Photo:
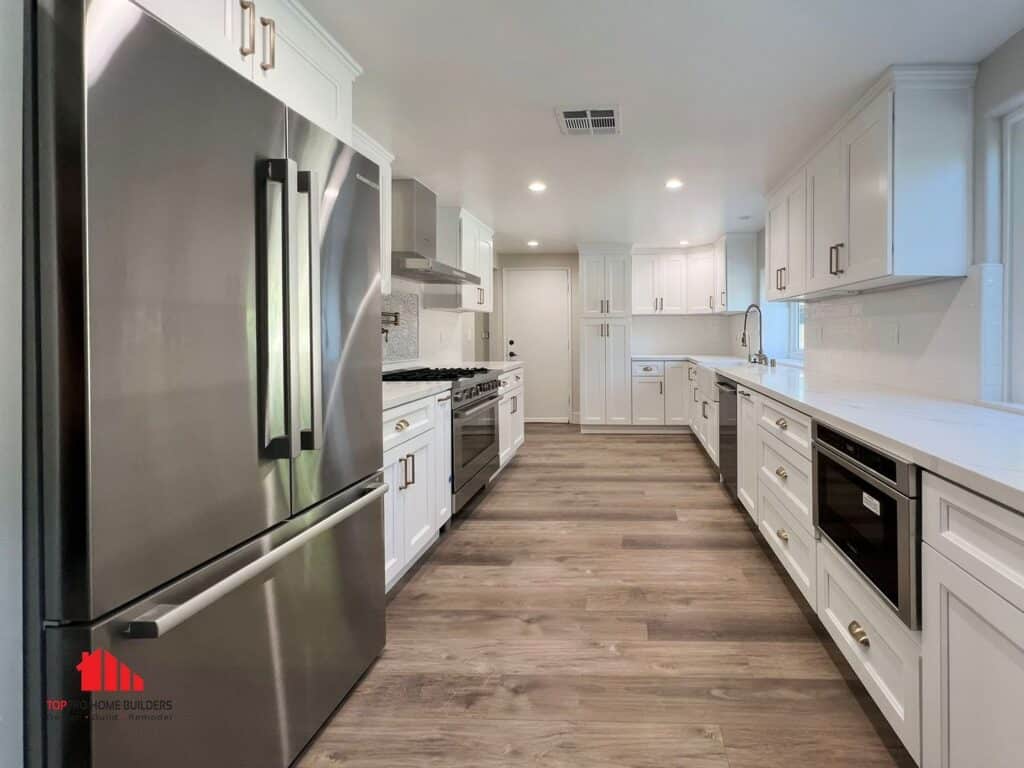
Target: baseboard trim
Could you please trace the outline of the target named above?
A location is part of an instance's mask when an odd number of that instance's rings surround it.
[[[555,417],[551,418],[541,417],[524,417],[524,421],[527,423],[560,423],[562,424],[569,423],[569,417]]]
[[[637,434],[670,436],[675,435],[685,435],[692,434],[692,430],[688,427],[676,426],[648,426],[626,425],[619,426],[613,425],[581,425],[581,434]]]

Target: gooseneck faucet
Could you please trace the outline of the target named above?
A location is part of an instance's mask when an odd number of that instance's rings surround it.
[[[748,355],[748,362],[756,364],[767,365],[768,359],[763,350],[763,320],[761,308],[757,303],[752,303],[747,308],[745,314],[743,331],[741,337],[741,345],[747,348],[748,344],[747,325],[751,310],[757,309],[758,319],[758,336],[759,348],[757,353]]]

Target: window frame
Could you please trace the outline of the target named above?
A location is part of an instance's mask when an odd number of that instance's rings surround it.
[[[806,344],[806,302],[792,302],[789,304],[787,342],[787,357],[792,360],[803,361],[805,356]],[[803,312],[804,344],[801,348],[799,342],[800,324],[799,319],[802,310]]]
[[[1013,373],[1015,360],[1013,330],[1015,272],[1024,270],[1024,243],[1018,244],[1018,253],[1014,253],[1012,233],[1013,229],[1013,206],[1012,149],[1014,128],[1024,131],[1024,106],[1020,106],[1001,117],[1001,148],[1000,167],[1002,179],[1000,200],[1001,216],[1001,244],[1003,275],[1003,392],[1002,401],[1010,406],[1024,407],[1024,399],[1014,400],[1014,387],[1019,386],[1024,390],[1024,383],[1018,385],[1014,380]],[[1017,354],[1024,356],[1024,346]],[[1024,313],[1024,307],[1017,310]]]

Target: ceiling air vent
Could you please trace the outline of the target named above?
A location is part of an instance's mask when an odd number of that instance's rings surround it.
[[[556,115],[560,130],[562,134],[571,136],[594,135],[614,135],[621,132],[621,125],[617,107],[601,107],[599,108],[556,108]]]

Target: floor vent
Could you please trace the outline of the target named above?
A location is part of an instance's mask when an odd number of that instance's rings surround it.
[[[613,135],[621,133],[621,123],[617,107],[601,107],[597,108],[556,108],[556,117],[562,134],[572,136],[595,135]]]

